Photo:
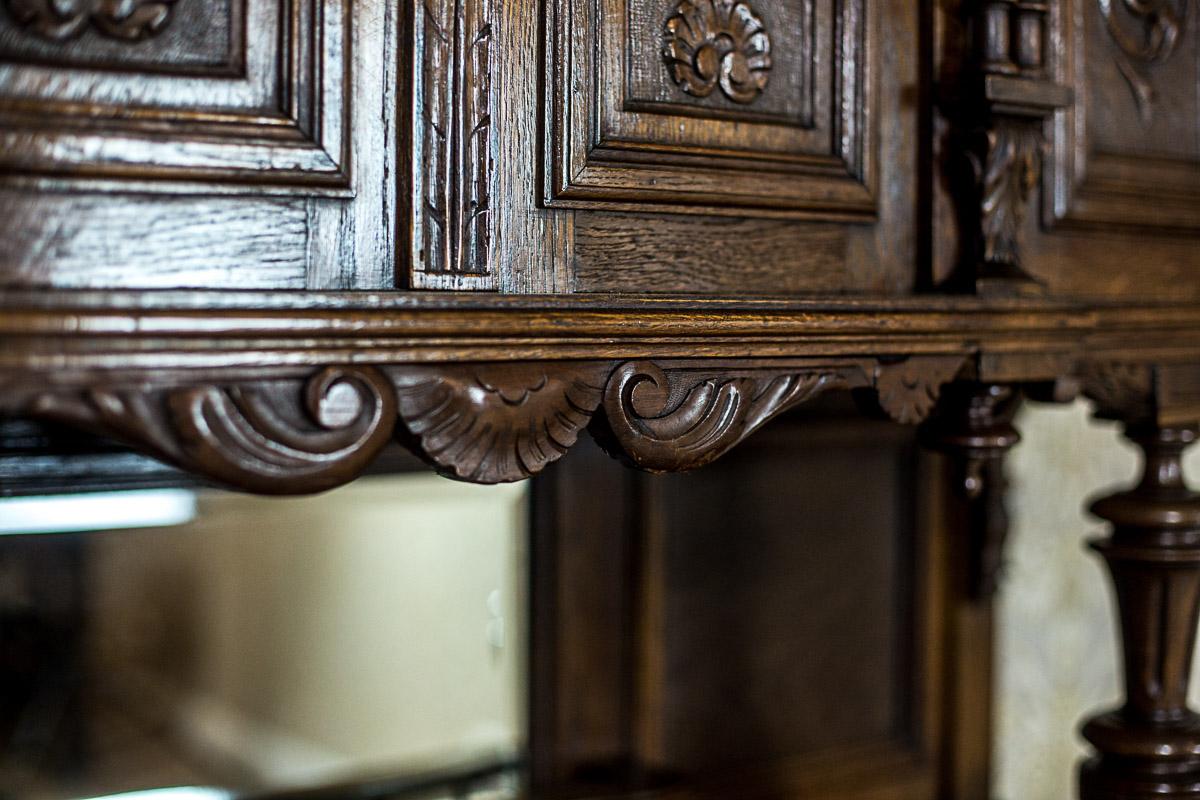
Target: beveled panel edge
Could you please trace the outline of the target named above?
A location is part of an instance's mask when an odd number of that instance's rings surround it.
[[[351,5],[347,0],[291,0],[281,7],[280,25],[291,41],[281,34],[276,56],[281,82],[279,108],[232,108],[205,111],[146,106],[95,104],[28,99],[0,98],[0,121],[12,122],[0,137],[0,186],[41,190],[191,194],[253,194],[352,197],[349,107],[352,92]],[[90,127],[97,116],[105,121],[102,127]],[[311,9],[311,18],[303,19],[304,3]],[[170,80],[185,77],[162,74],[155,78]]]
[[[877,218],[874,154],[871,147],[875,92],[866,90],[876,79],[867,56],[868,43],[876,41],[877,13],[861,0],[839,2],[834,26],[836,55],[855,47],[852,71],[856,103],[833,102],[834,111],[846,112],[834,121],[830,153],[821,155],[721,151],[703,147],[669,148],[606,139],[593,118],[596,88],[594,53],[581,53],[564,40],[567,27],[579,24],[571,0],[548,0],[542,20],[544,31],[543,162],[541,203],[547,207],[666,213],[787,218],[869,223]],[[589,76],[582,101],[575,91],[565,91],[577,69]],[[833,95],[846,91],[844,71],[835,69]],[[778,174],[763,175],[768,168]]]
[[[1075,88],[1073,103],[1057,112],[1047,125],[1047,166],[1042,175],[1041,223],[1046,230],[1110,230],[1115,228],[1145,233],[1200,236],[1200,161],[1147,158],[1093,151],[1086,140],[1086,117],[1088,104],[1085,31],[1074,4],[1085,0],[1068,0],[1050,5],[1052,31],[1051,38],[1058,45],[1049,52],[1057,81]],[[1159,201],[1165,194],[1172,205]],[[1152,197],[1155,202],[1134,202]]]

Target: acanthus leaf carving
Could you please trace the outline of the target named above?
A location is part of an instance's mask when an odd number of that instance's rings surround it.
[[[986,133],[985,155],[979,171],[980,197],[980,219],[984,264],[1006,270],[1019,268],[1023,225],[1027,215],[1032,195],[1039,182],[1044,138],[1039,128],[1025,121],[1001,118]]]
[[[915,356],[902,361],[878,364],[874,374],[874,382],[880,406],[891,418],[902,424],[918,424],[927,418],[936,406],[943,386],[953,381],[965,367],[965,358],[960,355],[947,356]]]
[[[159,33],[169,21],[174,0],[6,0],[7,7],[16,22],[44,39],[55,41],[65,41],[79,36],[90,26],[107,37],[132,42],[149,38]]]
[[[518,481],[530,477],[566,454],[599,406],[605,379],[613,366],[608,362],[549,363],[477,364],[389,369],[397,393],[399,414],[408,444],[443,475],[477,483],[497,483]]]
[[[829,389],[849,385],[842,371],[836,368],[807,370],[783,367],[746,370],[715,371],[710,367],[663,367],[651,362],[626,362],[613,371],[604,394],[605,424],[598,432],[598,439],[613,455],[651,473],[697,469],[717,459],[777,415],[804,402]]]
[[[54,390],[36,394],[26,409],[36,416],[66,422],[132,445],[181,468],[225,484],[264,494],[295,494],[325,491],[355,478],[390,438],[396,417],[393,389],[377,370],[366,368],[330,368],[322,370],[303,382],[293,379],[164,388],[98,386],[80,391]]]

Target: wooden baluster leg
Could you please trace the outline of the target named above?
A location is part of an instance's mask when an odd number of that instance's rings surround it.
[[[1200,798],[1200,717],[1187,707],[1188,686],[1200,606],[1200,496],[1184,486],[1181,455],[1197,438],[1196,427],[1131,426],[1126,433],[1145,452],[1145,471],[1137,488],[1100,499],[1092,505],[1092,512],[1114,524],[1112,536],[1093,545],[1108,564],[1117,595],[1124,653],[1125,705],[1118,710],[1095,717],[1086,724],[1082,732],[1099,754],[1081,766],[1080,793],[1082,800],[1140,800],[1144,798]]]

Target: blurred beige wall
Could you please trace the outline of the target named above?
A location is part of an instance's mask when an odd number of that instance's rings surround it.
[[[1106,533],[1103,523],[1084,512],[1090,498],[1133,483],[1141,467],[1137,450],[1121,438],[1117,424],[1090,420],[1083,401],[1066,407],[1029,406],[1016,421],[1024,438],[1009,460],[1011,533],[1006,576],[999,605],[996,796],[1000,800],[1063,800],[1074,797],[1075,763],[1086,751],[1078,734],[1079,721],[1097,709],[1118,703],[1120,696],[1115,624],[1109,587],[1101,559],[1086,548],[1087,540]],[[1193,486],[1200,477],[1200,450],[1191,451],[1186,466]]]
[[[491,754],[511,756],[522,744],[526,493],[523,486],[473,487],[429,475],[367,479],[317,498],[279,500],[215,493],[202,494],[197,521],[181,528],[110,533],[95,537],[92,576],[98,623],[93,635],[98,656],[125,704],[146,703],[196,751],[225,769],[252,773],[248,779],[273,785],[336,780],[343,775],[425,769]]]

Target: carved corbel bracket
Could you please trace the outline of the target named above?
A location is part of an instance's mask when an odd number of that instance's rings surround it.
[[[26,388],[4,394],[2,412],[65,422],[126,443],[181,468],[232,487],[267,494],[300,494],[327,490],[357,477],[393,435],[443,475],[479,484],[528,479],[566,454],[589,423],[616,456],[650,472],[695,469],[721,456],[775,416],[832,388],[875,390],[882,408],[901,423],[919,423],[933,408],[944,384],[953,380],[966,364],[964,355],[915,357],[882,363],[874,359],[746,361],[713,360],[510,362],[326,368],[309,375],[282,370],[263,377],[236,372],[202,381],[187,375],[78,376],[73,384],[39,386],[30,378],[16,378],[13,383]]]
[[[898,423],[917,424],[931,412],[944,385],[952,381],[966,365],[964,356],[916,357],[882,364],[871,360],[743,364],[726,364],[698,361],[656,362],[627,362],[613,371],[604,394],[604,416],[595,420],[594,431],[610,453],[636,467],[655,473],[696,469],[715,460],[778,415],[832,389],[874,389],[881,408]]]
[[[361,473],[391,436],[396,416],[394,390],[379,371],[368,368],[326,368],[305,379],[286,378],[199,385],[96,385],[81,389],[49,388],[26,394],[19,410],[31,416],[66,423],[130,444],[180,468],[221,483],[263,494],[292,494],[318,492],[340,485]]]
[[[1185,363],[1147,364],[1143,363],[1090,361],[1080,365],[1077,376],[1082,394],[1094,401],[1096,417],[1124,422],[1127,426],[1159,426],[1190,425],[1200,421],[1200,365]]]
[[[776,416],[832,388],[854,384],[856,367],[814,367],[802,369],[783,366],[754,369],[724,370],[701,364],[657,364],[653,362],[628,362],[615,369],[604,392],[604,416],[597,419],[596,436],[609,453],[638,468],[653,472],[671,472],[695,469],[712,462]]]
[[[598,408],[612,362],[537,362],[531,363],[450,365],[388,368],[388,372],[397,390],[402,438],[411,449],[446,476],[478,483],[512,482],[530,477],[566,454]]]
[[[974,290],[980,294],[1011,293],[1037,284],[1022,268],[1022,234],[1034,190],[1040,182],[1045,140],[1044,122],[1074,100],[1071,89],[1053,82],[1046,75],[1046,50],[1049,3],[1042,0],[983,0],[975,5],[975,52],[965,89],[966,96],[956,100],[959,135],[973,174],[968,206],[976,211],[967,213],[968,231],[975,241],[964,250],[970,263],[964,265],[974,277]]]

